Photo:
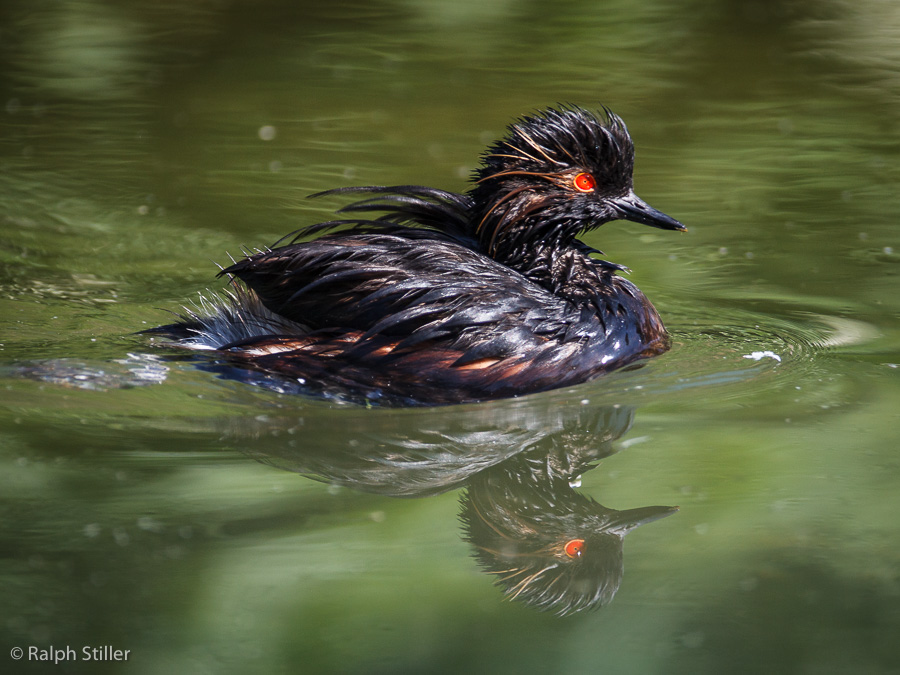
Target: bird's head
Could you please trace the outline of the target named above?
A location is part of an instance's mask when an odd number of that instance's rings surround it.
[[[604,118],[576,106],[559,106],[525,117],[510,125],[506,137],[489,147],[482,157],[482,164],[475,174],[476,183],[470,192],[475,207],[478,237],[485,250],[496,257],[513,258],[534,245],[568,245],[579,232],[597,227],[612,220],[623,219],[671,230],[686,230],[680,222],[644,203],[633,191],[634,146],[623,120],[604,107]]]

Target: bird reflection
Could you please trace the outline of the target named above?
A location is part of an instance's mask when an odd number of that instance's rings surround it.
[[[577,491],[581,475],[615,451],[613,443],[631,427],[634,411],[630,407],[569,405],[552,408],[514,405],[496,408],[475,407],[460,415],[429,415],[427,431],[410,432],[410,419],[375,414],[355,419],[365,421],[351,432],[323,414],[291,420],[264,418],[249,427],[244,419],[234,431],[244,437],[255,436],[255,442],[241,444],[256,460],[333,484],[394,497],[422,497],[462,488],[460,514],[465,540],[473,546],[473,556],[509,598],[541,610],[565,615],[602,606],[611,602],[623,579],[623,537],[636,527],[674,513],[678,507],[650,506],[620,511],[606,507]]]
[[[610,602],[618,589],[623,575],[623,541],[626,534],[639,525],[670,515],[675,507],[651,506],[619,511],[605,507],[572,488],[573,477],[556,473],[552,461],[530,454],[518,456],[473,478],[462,500],[461,520],[479,563],[486,571],[494,575],[508,597],[543,610],[550,610],[562,615],[602,606]]]

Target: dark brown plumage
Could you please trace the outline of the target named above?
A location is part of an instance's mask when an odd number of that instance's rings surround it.
[[[637,287],[617,274],[625,268],[590,256],[599,252],[576,240],[577,234],[616,219],[626,219],[666,229],[685,230],[682,224],[642,202],[632,191],[633,144],[622,120],[606,110],[605,120],[581,108],[570,106],[544,111],[511,124],[507,136],[486,150],[472,189],[464,195],[418,186],[342,188],[321,194],[350,194],[364,197],[341,210],[355,218],[328,222],[300,231],[290,244],[252,254],[221,271],[235,281],[230,297],[157,330],[187,347],[213,349],[231,363],[301,381],[308,391],[392,404],[440,404],[507,397],[579,383],[668,349],[667,334],[655,309]]]

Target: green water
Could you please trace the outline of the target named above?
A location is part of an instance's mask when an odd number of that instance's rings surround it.
[[[9,0],[0,9],[0,660],[2,672],[603,673],[884,673],[900,671],[900,458],[898,454],[900,335],[900,10],[894,2],[419,2],[158,2]],[[615,222],[585,238],[622,265],[658,308],[673,335],[674,350],[640,370],[525,399],[438,409],[370,410],[287,395],[218,377],[189,361],[171,359],[134,332],[160,323],[206,288],[218,288],[215,264],[329,216],[339,201],[305,199],[311,192],[344,185],[421,183],[461,191],[482,147],[514,117],[556,102],[609,106],[626,120],[637,145],[636,192],[690,227],[686,236]],[[561,617],[509,600],[479,567],[458,518],[468,479],[520,452],[547,453],[561,441],[602,460],[573,491],[615,509],[678,504],[680,512],[627,535],[619,594],[603,609]],[[78,656],[56,666],[28,659],[28,647],[74,649]],[[125,662],[83,662],[83,646],[131,650]],[[597,420],[634,415],[613,432]]]

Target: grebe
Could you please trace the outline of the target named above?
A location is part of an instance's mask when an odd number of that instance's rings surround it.
[[[178,322],[151,330],[186,348],[212,350],[227,364],[300,382],[312,392],[342,395],[352,399],[403,405],[435,405],[503,398],[573,385],[666,351],[670,341],[657,311],[636,286],[618,274],[626,267],[590,256],[602,253],[576,239],[576,235],[620,218],[668,230],[686,230],[680,222],[646,204],[633,191],[634,146],[623,120],[604,107],[602,116],[568,104],[523,117],[509,126],[507,135],[486,150],[468,193],[460,194],[417,185],[337,188],[318,195],[359,195],[363,197],[338,211],[356,217],[317,224],[294,233],[290,243],[250,254],[219,272],[231,278],[231,290],[181,314]]]

